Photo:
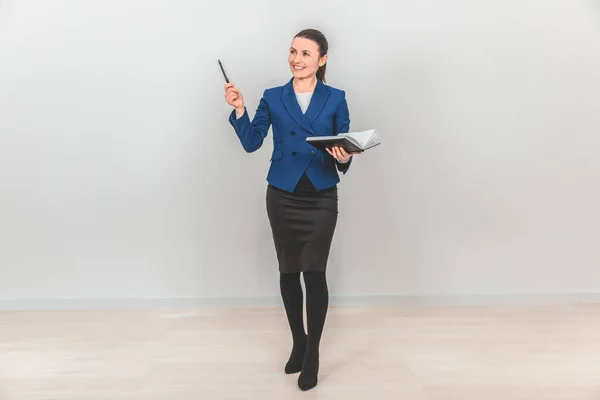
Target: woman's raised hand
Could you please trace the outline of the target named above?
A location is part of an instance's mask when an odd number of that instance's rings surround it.
[[[235,86],[233,83],[228,83],[224,85],[225,93],[225,98],[228,104],[234,107],[239,114],[244,113],[244,104],[243,97],[241,93]]]

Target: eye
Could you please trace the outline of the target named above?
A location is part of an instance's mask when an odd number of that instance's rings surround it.
[[[306,51],[302,54],[306,57],[309,57],[310,55],[310,53]]]
[[[291,51],[290,49],[290,54],[296,53],[294,52],[296,51],[292,49]]]

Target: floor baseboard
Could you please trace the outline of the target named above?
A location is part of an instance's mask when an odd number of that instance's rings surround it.
[[[276,296],[267,296],[263,297],[204,297],[182,298],[116,298],[94,299],[86,298],[46,299],[0,299],[0,310],[70,310],[93,309],[137,309],[170,308],[221,307],[269,307],[281,305],[281,299]],[[456,296],[421,296],[387,295],[341,296],[331,295],[330,306],[455,306],[534,305],[559,304],[600,303],[600,293],[588,294],[527,295],[478,295]]]

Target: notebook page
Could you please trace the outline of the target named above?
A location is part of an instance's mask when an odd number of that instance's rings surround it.
[[[371,129],[373,130],[369,130],[360,132],[354,132],[343,134],[351,137],[355,139],[360,145],[363,148],[370,142],[372,138],[375,131],[375,129]]]
[[[379,138],[377,132],[374,132],[369,141],[368,142],[367,146],[370,147],[374,145],[379,143]]]

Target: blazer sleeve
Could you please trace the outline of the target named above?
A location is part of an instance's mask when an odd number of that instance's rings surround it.
[[[338,105],[336,112],[335,119],[335,123],[336,135],[340,133],[348,133],[350,128],[350,122],[349,111],[347,102],[344,91],[342,91],[343,94],[342,99]],[[335,161],[338,170],[344,174],[347,172],[352,162],[353,156],[350,156],[349,161],[345,163],[341,163],[336,160]]]
[[[246,108],[244,114],[238,118],[236,116],[236,111],[233,109],[229,117],[229,121],[236,133],[244,150],[249,153],[254,152],[260,149],[271,125],[271,119],[270,112],[266,98],[266,92],[265,92],[258,105],[254,118],[251,122]]]

